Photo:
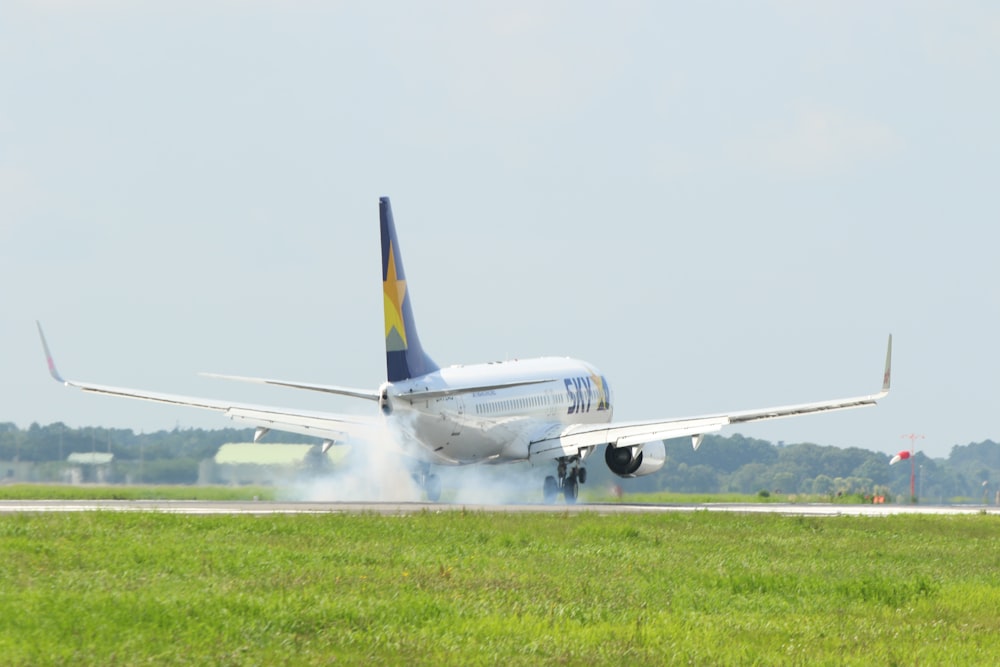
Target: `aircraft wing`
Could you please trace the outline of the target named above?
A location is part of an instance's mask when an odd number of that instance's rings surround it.
[[[874,405],[888,394],[890,389],[892,338],[890,334],[888,341],[881,392],[875,394],[816,402],[675,419],[599,424],[574,424],[553,426],[529,443],[529,458],[547,459],[568,456],[584,455],[597,445],[606,444],[615,447],[637,446],[649,442],[690,436],[695,450],[706,433],[715,432],[728,425],[870,406]]]
[[[67,380],[60,375],[55,365],[39,323],[38,327],[51,376],[60,383],[88,392],[198,408],[220,412],[234,420],[262,429],[273,429],[340,442],[355,439],[371,439],[378,430],[383,428],[382,420],[377,417],[355,416],[234,402],[216,399],[202,398]]]
[[[529,459],[546,459],[580,455],[599,445],[608,444],[614,447],[622,447],[639,445],[649,442],[689,436],[699,438],[706,433],[718,431],[729,422],[725,415],[649,421],[624,422],[601,424],[576,424],[556,426],[529,444]]]

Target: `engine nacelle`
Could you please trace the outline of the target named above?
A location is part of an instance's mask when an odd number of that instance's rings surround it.
[[[384,383],[379,390],[379,398],[378,400],[379,408],[383,415],[388,417],[392,412],[392,405],[388,393],[388,383]]]
[[[636,455],[633,447],[628,446],[617,448],[608,445],[605,450],[605,460],[610,470],[615,474],[624,478],[632,478],[651,474],[659,470],[664,466],[666,459],[665,447],[663,441],[653,441],[643,445]]]

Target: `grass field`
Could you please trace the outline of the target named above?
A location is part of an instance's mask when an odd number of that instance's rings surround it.
[[[295,487],[284,488],[268,486],[142,485],[72,485],[50,484],[0,484],[0,500],[46,499],[51,500],[205,500],[222,501],[251,500],[289,500],[300,496]],[[613,496],[608,490],[588,488],[581,490],[579,502],[616,502],[668,504],[673,503],[697,503],[720,502],[729,503],[752,502],[828,502],[833,500],[828,496],[772,494],[764,497],[758,494],[686,494],[665,492],[649,493],[631,493],[621,497]],[[541,492],[528,492],[521,501],[532,503],[541,501]],[[836,499],[838,503],[862,503],[861,496],[850,495]]]
[[[0,516],[0,663],[16,665],[73,664],[247,664],[658,665],[662,664],[995,665],[1000,647],[1000,523],[988,515],[801,518],[704,512],[617,516],[452,511],[395,516],[359,515],[200,516],[105,512]]]

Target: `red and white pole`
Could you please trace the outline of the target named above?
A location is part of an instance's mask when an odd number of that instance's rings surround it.
[[[910,450],[907,452],[901,452],[894,457],[889,464],[892,464],[903,459],[909,458],[911,462],[910,491],[910,495],[911,503],[916,502],[915,481],[915,458],[913,455],[915,452],[914,442],[918,439],[923,439],[925,435],[912,433],[902,435],[901,438],[905,438],[910,440]]]

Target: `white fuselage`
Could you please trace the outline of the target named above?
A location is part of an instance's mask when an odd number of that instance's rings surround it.
[[[390,422],[401,430],[409,444],[418,446],[420,456],[433,463],[454,465],[481,462],[504,462],[528,460],[530,441],[570,424],[611,422],[613,404],[609,385],[596,368],[581,361],[567,358],[538,358],[444,368],[418,378],[390,384],[385,387],[391,407]],[[459,390],[451,394],[408,401],[407,394],[413,392],[441,392]]]

